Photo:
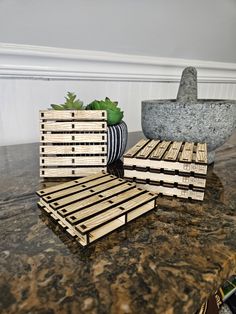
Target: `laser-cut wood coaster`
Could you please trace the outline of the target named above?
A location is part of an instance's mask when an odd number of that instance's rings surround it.
[[[40,138],[40,177],[80,177],[96,173],[103,170],[106,170],[107,158],[107,112],[103,110],[44,110],[40,112],[40,129],[41,133]]]
[[[136,218],[155,208],[156,204],[157,195],[153,193],[146,191],[132,183],[126,181],[113,175],[103,172],[48,188],[36,192],[41,197],[38,206],[46,212],[72,236],[76,238],[82,246],[85,246],[101,237],[126,224]]]
[[[206,182],[207,164],[207,145],[199,143],[178,142],[142,139],[124,154],[124,175],[126,179],[140,183],[142,187],[155,193],[186,198],[190,198],[199,200],[203,200]]]

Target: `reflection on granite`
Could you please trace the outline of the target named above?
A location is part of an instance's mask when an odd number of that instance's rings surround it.
[[[209,169],[205,199],[201,202],[167,198],[159,198],[159,210],[153,211],[86,248],[82,248],[70,238],[38,209],[36,203],[38,199],[34,191],[54,183],[41,183],[38,176],[38,144],[33,144],[4,147],[0,147],[0,274],[0,313],[31,313],[35,314],[68,313],[160,313],[194,313],[207,296],[236,270],[236,183],[235,179],[236,165],[236,133],[229,141],[218,151],[214,168]],[[129,146],[133,145],[142,135],[138,133],[130,135]],[[122,174],[122,167],[117,165],[118,173]]]

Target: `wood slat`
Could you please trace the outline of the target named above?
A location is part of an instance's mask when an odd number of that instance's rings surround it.
[[[195,158],[196,163],[201,163],[206,164],[207,162],[207,147],[206,143],[199,143],[197,144],[196,153],[196,160]]]
[[[152,159],[161,159],[171,142],[169,141],[164,141],[160,142],[152,153],[150,157]]]
[[[123,180],[121,181],[115,180],[117,181],[113,181],[113,185],[110,189],[102,191],[98,194],[89,197],[83,200],[73,203],[62,208],[58,210],[58,213],[63,217],[67,216],[72,213],[76,211],[81,210],[97,203],[115,195],[118,193],[121,193],[126,191],[136,186],[135,185],[134,183],[128,183]]]
[[[94,186],[90,188],[92,189],[88,189],[84,191],[79,192],[69,196],[66,196],[60,199],[55,202],[52,202],[51,205],[53,209],[57,209],[61,207],[63,207],[74,202],[81,200],[84,198],[87,198],[91,196],[99,193],[112,187],[114,184],[114,180],[110,181],[104,183],[99,185],[100,186]],[[119,181],[119,179],[115,179],[118,180],[116,181],[115,182]]]
[[[182,142],[173,142],[170,146],[169,148],[165,154],[163,158],[164,160],[175,161],[176,161],[176,160],[178,156],[178,154],[182,145]]]
[[[140,206],[149,201],[152,201],[154,198],[153,194],[146,193],[138,196],[133,199],[127,201],[116,207],[112,208],[112,210],[104,212],[79,224],[75,227],[80,233],[84,234],[99,226],[100,225],[105,223],[120,216],[133,209],[137,207],[137,203]]]
[[[155,148],[160,141],[158,140],[151,140],[144,148],[139,151],[135,157],[138,158],[146,159]]]
[[[54,120],[69,120],[71,119],[80,121],[84,121],[89,120],[87,121],[94,120],[106,120],[107,118],[107,112],[104,110],[41,110],[40,113],[40,117],[41,119]]]
[[[75,156],[70,157],[64,156],[63,158],[59,157],[50,157],[44,156],[46,157],[40,157],[40,166],[89,166],[98,165],[98,166],[102,165],[106,165],[107,160],[106,156],[85,156],[73,157]]]
[[[95,178],[92,180],[87,181],[68,188],[57,191],[53,193],[48,194],[45,196],[43,196],[43,200],[48,201],[46,202],[50,203],[58,199],[64,197],[62,196],[67,196],[71,194],[77,193],[79,192],[98,185],[101,184],[114,180],[116,178],[112,175],[108,175],[106,176],[102,176]]]
[[[68,145],[64,144],[66,145],[52,145],[48,146],[48,145],[40,147],[40,154],[43,155],[49,155],[58,154],[56,155],[65,154],[74,154],[72,155],[81,154],[106,154],[107,152],[107,146],[105,145]]]
[[[128,150],[124,155],[124,157],[134,157],[136,153],[140,151],[147,143],[149,143],[150,140],[146,139],[141,139],[138,143]]]
[[[45,134],[41,135],[41,143],[106,143],[107,139],[107,135],[106,133],[102,134],[88,133],[84,133],[86,134]]]
[[[116,219],[114,220],[109,222],[105,225],[101,227],[96,229],[89,233],[89,242],[92,242],[109,233],[124,225],[125,223],[125,221],[121,219]]]
[[[154,208],[152,207],[156,205],[153,205],[153,201],[150,202],[149,202],[133,210],[128,213],[127,214],[127,220],[128,222],[144,214]]]
[[[61,177],[81,177],[88,176],[90,175],[99,173],[103,171],[107,171],[107,167],[68,167],[64,168],[62,167],[58,168],[56,167],[54,168],[41,168],[40,171],[40,177],[52,178]]]
[[[84,122],[66,122],[50,121],[46,121],[48,122],[44,122],[40,123],[40,127],[41,131],[89,131],[106,131],[107,127],[107,126],[106,122],[98,122],[94,121]]]
[[[109,175],[109,174],[104,172],[100,172],[93,175],[88,176],[83,178],[77,179],[76,180],[64,183],[56,184],[56,186],[54,186],[42,189],[36,192],[39,196],[42,196],[53,193],[53,192],[60,191],[73,186],[77,186],[78,184],[82,184],[98,178],[104,177]]]
[[[137,188],[133,187],[134,188],[127,190],[129,191],[122,192],[117,196],[109,198],[109,200],[108,201],[104,201],[92,206],[88,207],[85,209],[79,211],[67,217],[68,221],[73,224],[77,224],[81,221],[93,215],[98,214],[103,211],[115,206],[116,205],[127,200],[127,199],[141,194],[143,191]]]
[[[179,160],[181,162],[192,162],[193,155],[194,143],[190,142],[185,142],[183,149],[180,155]]]
[[[139,184],[140,187],[147,190],[157,194],[162,194],[168,196],[176,196],[182,198],[190,198],[196,200],[202,201],[204,198],[204,192],[200,192],[191,190],[186,190],[174,187],[173,188],[169,187],[153,185],[149,184]]]
[[[157,182],[161,182],[162,181],[168,183],[174,183],[188,186],[191,185],[198,187],[202,187],[204,188],[206,184],[206,179],[204,178],[199,178],[191,176],[185,176],[161,173],[146,172],[134,170],[130,170],[124,169],[124,174],[125,178],[132,178],[144,180],[149,180]]]

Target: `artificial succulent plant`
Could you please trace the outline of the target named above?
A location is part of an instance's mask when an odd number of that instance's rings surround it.
[[[95,100],[89,104],[85,107],[83,107],[83,103],[80,99],[76,99],[76,94],[69,92],[68,92],[66,98],[65,96],[65,100],[66,100],[64,104],[51,104],[51,107],[55,110],[85,110],[83,109],[90,110],[106,110],[107,112],[107,121],[108,125],[115,125],[120,123],[123,117],[123,112],[118,106],[118,102],[112,101],[107,97],[103,100]]]
[[[121,121],[123,117],[123,112],[118,106],[118,102],[111,101],[107,96],[105,99],[106,100],[95,100],[88,105],[87,105],[86,109],[89,110],[106,110],[107,112],[107,121],[108,125],[112,125],[119,124]]]
[[[76,99],[76,94],[69,92],[68,91],[66,98],[65,96],[65,100],[66,100],[64,104],[51,104],[51,107],[55,110],[83,110],[83,102],[78,99]]]

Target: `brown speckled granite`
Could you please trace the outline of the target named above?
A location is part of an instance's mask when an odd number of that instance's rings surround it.
[[[38,145],[34,144],[4,147],[0,148],[0,313],[22,314],[27,313],[37,314],[66,313],[133,313],[137,314],[160,313],[194,313],[205,298],[230,275],[236,271],[236,133],[218,152],[214,169],[209,169],[205,201],[201,202],[162,198],[159,202],[160,210],[149,213],[123,228],[98,241],[87,248],[82,249],[53,224],[48,219],[37,207],[35,191],[43,187],[38,178]],[[133,145],[142,134],[131,134],[129,146]]]

